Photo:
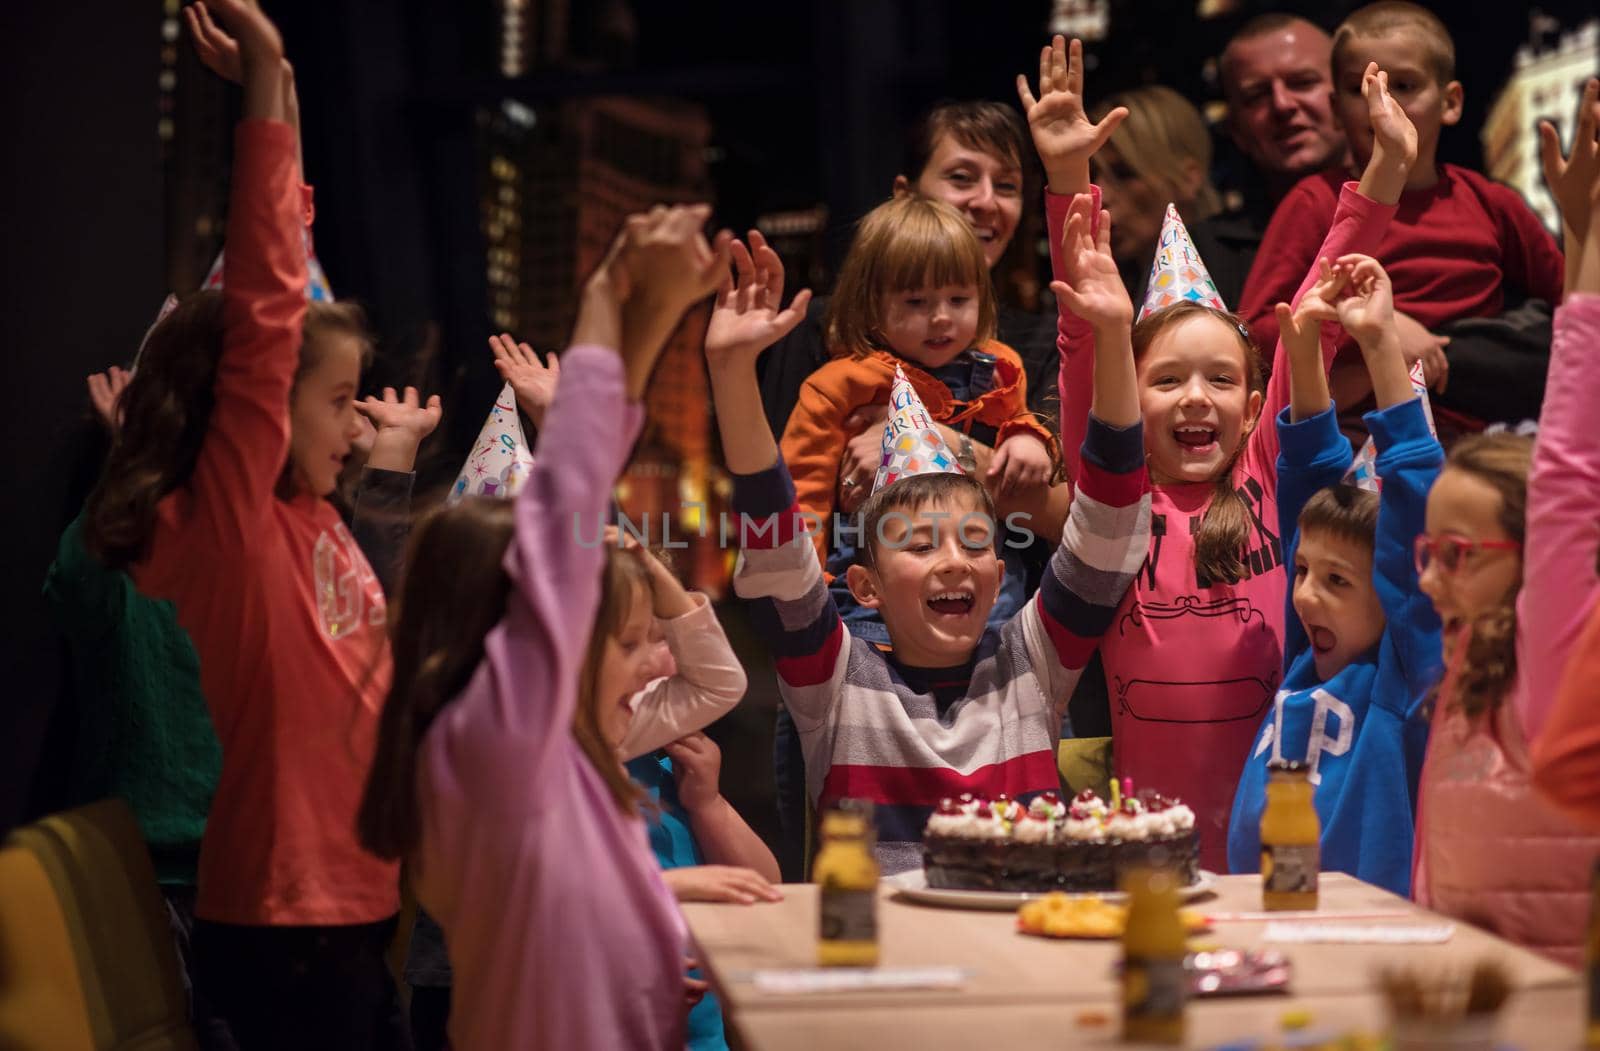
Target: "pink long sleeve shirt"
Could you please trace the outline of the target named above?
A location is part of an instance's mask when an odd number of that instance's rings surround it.
[[[1100,644],[1110,697],[1116,771],[1140,785],[1182,798],[1196,813],[1203,866],[1220,872],[1226,868],[1227,824],[1244,760],[1280,682],[1286,582],[1277,532],[1276,465],[1279,438],[1272,422],[1289,399],[1288,369],[1279,345],[1261,413],[1233,469],[1233,483],[1251,513],[1251,532],[1245,553],[1246,577],[1233,584],[1197,579],[1193,537],[1213,497],[1212,483],[1152,484],[1152,525],[1149,555]],[[1091,327],[1061,304],[1059,324],[1062,450],[1074,481],[1092,393],[1094,336]],[[1318,258],[1374,251],[1395,209],[1361,196],[1354,184],[1346,184]],[[1060,243],[1072,197],[1047,193],[1046,205],[1054,275],[1065,281]],[[1324,362],[1331,360],[1334,325],[1323,333]],[[1314,282],[1314,271],[1305,278],[1295,300]],[[1093,187],[1094,213],[1099,215],[1099,190]]]
[[[1594,422],[1600,415],[1600,389],[1592,374],[1596,346],[1600,346],[1600,295],[1572,294],[1556,312],[1550,365],[1528,487],[1522,587],[1517,599],[1516,678],[1507,697],[1485,718],[1469,721],[1442,692],[1437,700],[1420,787],[1414,892],[1419,903],[1476,924],[1576,967],[1582,961],[1591,865],[1600,850],[1600,840],[1534,793],[1530,783],[1529,742],[1538,739],[1552,710],[1566,663],[1600,595],[1595,563],[1600,552],[1600,441]]]
[[[465,689],[443,709],[423,740],[418,780],[423,832],[416,871],[418,898],[445,930],[455,976],[449,1035],[456,1049],[680,1048],[684,1042],[683,965],[687,931],[647,843],[647,829],[637,814],[625,815],[571,733],[581,664],[598,604],[604,552],[598,535],[611,489],[643,420],[640,406],[625,402],[622,361],[611,349],[579,344],[563,354],[563,373],[535,464],[515,507],[515,531],[503,564],[513,582],[504,617],[485,639],[485,657]]]

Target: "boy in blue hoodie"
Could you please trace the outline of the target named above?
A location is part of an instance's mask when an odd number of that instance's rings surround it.
[[[1351,254],[1323,267],[1323,277],[1294,310],[1281,303],[1276,307],[1291,372],[1291,405],[1279,419],[1279,513],[1285,565],[1293,568],[1284,642],[1285,677],[1240,778],[1230,824],[1228,859],[1231,872],[1257,871],[1260,863],[1259,827],[1270,760],[1299,760],[1308,764],[1321,831],[1322,869],[1343,871],[1402,895],[1409,894],[1416,791],[1429,727],[1419,710],[1441,667],[1440,622],[1419,587],[1411,547],[1424,526],[1426,496],[1443,462],[1443,450],[1432,434],[1421,401],[1411,385],[1396,330],[1390,280],[1375,259]],[[1336,320],[1357,341],[1371,377],[1378,408],[1364,417],[1377,448],[1381,495],[1341,482],[1352,462],[1351,445],[1338,429],[1321,356],[1319,325]]]

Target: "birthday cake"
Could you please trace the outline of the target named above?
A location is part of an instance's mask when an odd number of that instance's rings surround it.
[[[1116,799],[1113,807],[1087,789],[1067,805],[1053,792],[1044,792],[1025,806],[1004,796],[988,799],[965,794],[956,799],[943,799],[926,826],[923,839],[925,875],[929,888],[1026,892],[1115,890],[1124,871],[1142,867],[1173,868],[1184,886],[1198,879],[1198,837],[1193,810],[1179,802],[1148,791]]]

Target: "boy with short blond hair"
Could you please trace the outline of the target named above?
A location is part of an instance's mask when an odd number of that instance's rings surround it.
[[[1393,281],[1397,328],[1409,360],[1422,359],[1431,385],[1448,371],[1448,361],[1428,332],[1457,319],[1497,317],[1507,308],[1507,284],[1523,297],[1555,303],[1561,298],[1563,262],[1558,246],[1517,192],[1473,171],[1436,160],[1441,129],[1461,120],[1463,91],[1455,76],[1455,48],[1445,25],[1429,11],[1403,0],[1387,0],[1357,10],[1335,31],[1332,54],[1334,113],[1345,129],[1357,171],[1372,152],[1373,135],[1359,88],[1368,63],[1376,62],[1417,131],[1417,156],[1394,216],[1376,254]],[[1245,286],[1240,312],[1248,321],[1258,346],[1272,348],[1279,334],[1273,306],[1291,297],[1310,265],[1332,218],[1344,172],[1332,169],[1303,179],[1279,204]],[[1364,400],[1371,388],[1353,344],[1344,336],[1331,381],[1341,411]],[[1452,389],[1450,401],[1483,401]]]

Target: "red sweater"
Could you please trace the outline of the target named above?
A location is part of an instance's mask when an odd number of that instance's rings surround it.
[[[1375,256],[1392,278],[1395,307],[1430,329],[1464,317],[1496,317],[1504,311],[1503,283],[1515,286],[1529,297],[1559,303],[1563,281],[1563,257],[1554,240],[1515,191],[1470,170],[1445,164],[1434,187],[1404,192]],[[1271,220],[1247,280],[1238,311],[1250,325],[1257,346],[1269,354],[1277,342],[1276,302],[1289,302],[1310,269],[1332,219],[1346,174],[1334,169],[1304,178],[1281,202]],[[1346,336],[1341,348],[1352,345]]]
[[[252,925],[336,925],[374,922],[398,912],[398,866],[375,858],[357,845],[354,822],[392,672],[383,592],[372,570],[330,502],[306,493],[282,500],[273,493],[290,448],[289,404],[305,313],[306,255],[302,240],[302,198],[292,128],[277,121],[245,120],[238,125],[223,288],[225,333],[209,427],[190,479],[160,502],[148,556],[132,569],[137,586],[149,595],[171,600],[201,659],[201,685],[223,753],[223,766],[201,845],[196,916],[216,922]]]

